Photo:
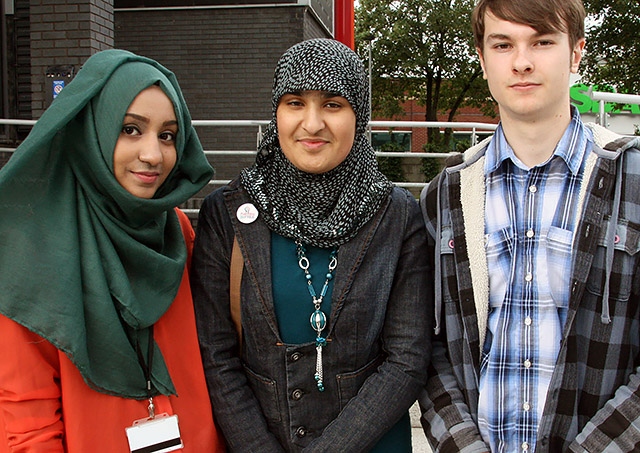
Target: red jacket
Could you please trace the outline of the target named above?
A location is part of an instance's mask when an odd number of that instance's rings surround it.
[[[93,390],[86,384],[78,370],[66,356],[47,341],[6,317],[0,315],[0,437],[0,453],[13,452],[125,453],[129,451],[125,429],[136,420],[147,417],[148,400],[140,401],[107,395]],[[224,442],[215,428],[199,350],[188,274],[186,266],[176,300],[154,326],[154,337],[162,352],[178,395],[169,397],[161,396],[154,398],[157,413],[177,414],[185,452],[224,452]],[[195,234],[186,216],[179,211],[180,219],[190,255]]]

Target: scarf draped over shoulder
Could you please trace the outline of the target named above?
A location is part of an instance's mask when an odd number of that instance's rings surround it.
[[[147,352],[151,326],[165,313],[177,294],[187,258],[186,244],[174,209],[205,186],[212,175],[175,76],[155,61],[122,50],[108,50],[94,54],[46,110],[0,174],[0,312],[43,337],[65,353],[77,367],[89,386],[106,394],[138,399],[147,397],[146,380],[135,349],[139,345],[144,357]],[[177,159],[174,169],[152,199],[137,198],[122,188],[113,175],[113,152],[128,107],[138,93],[154,84],[158,85],[173,103],[179,129],[176,139]],[[155,345],[151,374],[153,393],[174,394],[175,390],[159,348]]]

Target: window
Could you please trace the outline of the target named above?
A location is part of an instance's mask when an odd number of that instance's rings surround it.
[[[378,131],[372,131],[371,140],[373,147],[376,151],[394,151],[411,152],[411,132],[409,131],[398,132]]]

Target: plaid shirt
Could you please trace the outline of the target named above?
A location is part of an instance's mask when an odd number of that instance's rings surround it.
[[[640,287],[640,190],[640,139],[625,144],[619,141],[620,137],[598,126],[590,126],[594,136],[594,148],[586,158],[575,220],[568,302],[558,355],[553,368],[536,437],[536,452],[605,452],[637,452],[640,445]],[[485,156],[488,140],[449,161],[447,167],[426,189],[421,200],[431,246],[436,258],[437,304],[441,304],[440,333],[434,337],[428,384],[419,399],[425,432],[435,452],[486,452],[489,447],[483,440],[478,427],[479,390],[482,350],[489,327],[489,276],[485,243]],[[619,209],[613,210],[618,199]]]
[[[548,162],[529,169],[520,162],[507,142],[500,126],[487,148],[485,162],[486,196],[485,216],[486,250],[490,285],[489,300],[488,331],[481,360],[478,422],[482,436],[495,452],[511,452],[535,448],[537,429],[559,348],[568,305],[572,256],[571,250],[585,151],[593,146],[590,131],[584,127],[574,108],[574,117]]]

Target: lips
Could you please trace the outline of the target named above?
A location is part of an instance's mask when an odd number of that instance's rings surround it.
[[[527,89],[535,88],[541,85],[531,82],[520,82],[511,85],[511,88],[524,90]]]
[[[140,181],[146,184],[152,184],[156,182],[159,177],[159,173],[155,172],[132,172]]]
[[[329,141],[324,139],[318,138],[301,138],[303,139],[298,139],[298,142],[302,144],[304,146],[309,149],[317,149],[329,143]]]

